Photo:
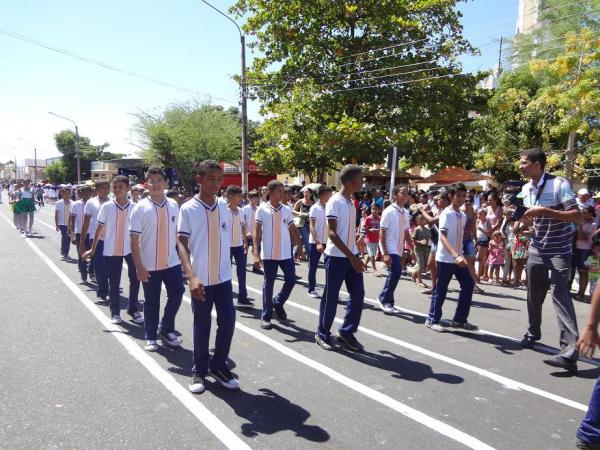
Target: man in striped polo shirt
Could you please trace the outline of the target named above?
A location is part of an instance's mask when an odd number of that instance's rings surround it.
[[[543,361],[550,366],[563,368],[572,373],[577,372],[577,348],[578,330],[574,308],[569,289],[569,283],[571,268],[573,224],[582,223],[582,215],[577,205],[576,198],[568,182],[564,178],[551,175],[545,172],[546,156],[542,150],[532,149],[524,151],[520,163],[522,174],[532,180],[524,185],[520,195],[527,210],[520,220],[526,225],[534,225],[527,264],[528,292],[527,300],[528,304],[529,327],[520,344],[525,348],[533,348],[541,336],[542,304],[552,283],[552,297],[560,329],[560,353],[554,357]]]

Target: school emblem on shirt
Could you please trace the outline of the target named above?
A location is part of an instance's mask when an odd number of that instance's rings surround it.
[[[222,230],[225,231],[227,230],[227,224],[226,222],[222,222],[221,227]]]
[[[174,214],[171,218],[171,220],[174,224],[176,219],[175,215]]]

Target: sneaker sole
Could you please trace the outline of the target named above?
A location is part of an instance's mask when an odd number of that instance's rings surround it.
[[[359,353],[365,350],[363,349],[365,348],[358,348],[353,346],[348,343],[344,337],[338,334],[337,336],[336,334],[336,339],[345,347],[349,350]]]
[[[188,388],[189,391],[194,394],[199,394],[203,393],[206,389],[206,387],[204,386],[201,388],[195,388],[197,389],[192,388],[192,385],[189,385]]]

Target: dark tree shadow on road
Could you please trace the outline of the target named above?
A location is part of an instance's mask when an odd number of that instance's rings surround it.
[[[309,425],[305,423],[311,416],[310,412],[299,405],[293,403],[289,400],[270,389],[265,388],[259,389],[260,394],[254,394],[243,391],[228,391],[215,383],[211,384],[207,383],[207,388],[230,406],[237,415],[247,421],[241,425],[242,435],[249,437],[254,437],[260,434],[270,435],[287,430],[294,432],[296,436],[312,442],[327,442],[330,438],[329,433],[318,425]]]
[[[511,308],[496,304],[492,303],[485,302],[473,300],[471,304],[471,307],[477,308],[497,310],[510,311],[522,311],[519,309]],[[457,303],[457,299],[452,297],[448,297],[445,299]]]

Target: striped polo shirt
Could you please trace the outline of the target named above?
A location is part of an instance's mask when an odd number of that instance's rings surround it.
[[[540,206],[563,211],[577,209],[576,197],[567,180],[561,177],[550,175],[544,172],[537,185],[531,181],[524,185],[522,189],[523,205],[527,207]],[[543,256],[568,256],[572,254],[572,241],[574,229],[573,224],[547,217],[536,217],[533,221],[534,232],[529,249],[531,253]],[[543,189],[538,197],[538,191],[543,184]]]
[[[276,207],[269,202],[261,204],[258,208],[256,214],[256,223],[261,224],[262,232],[261,259],[266,260],[286,260],[292,258],[291,244],[291,240],[289,228],[293,221],[291,210],[287,205],[280,204]]]

